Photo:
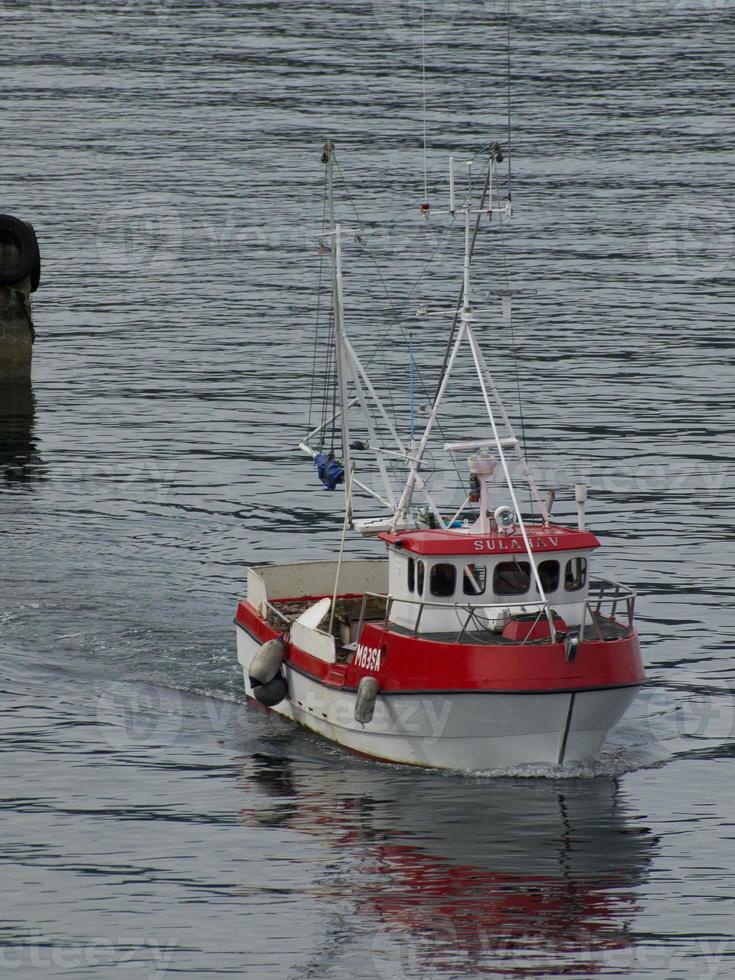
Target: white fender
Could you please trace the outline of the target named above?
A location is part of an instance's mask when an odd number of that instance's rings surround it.
[[[357,722],[364,725],[372,721],[376,700],[379,690],[379,684],[377,678],[373,676],[366,676],[361,679],[358,686],[357,695],[354,712],[354,717]]]
[[[249,667],[248,672],[251,683],[254,688],[258,685],[267,684],[275,678],[278,673],[286,655],[286,648],[281,639],[271,639],[260,646]]]

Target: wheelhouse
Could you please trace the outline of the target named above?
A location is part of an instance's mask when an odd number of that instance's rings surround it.
[[[519,535],[512,532],[486,535],[462,534],[455,531],[420,531],[381,535],[389,547],[389,592],[392,602],[390,620],[396,625],[422,633],[449,632],[460,626],[471,616],[489,629],[500,629],[514,616],[544,611],[547,606],[570,626],[578,626],[582,621],[588,593],[592,552],[600,544],[592,533],[559,527],[531,526],[526,529],[533,549],[530,557]],[[531,556],[536,566],[537,578],[531,567]]]

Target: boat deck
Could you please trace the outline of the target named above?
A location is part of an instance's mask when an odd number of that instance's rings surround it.
[[[503,645],[518,646],[520,641],[503,637],[502,632],[487,629],[481,630],[468,628],[462,633],[458,630],[447,632],[420,632],[421,639],[444,643],[464,642],[469,644],[490,645]],[[619,639],[629,635],[630,631],[627,625],[594,612],[592,622],[586,623],[584,636],[586,640],[610,640]],[[390,630],[407,636],[414,635],[414,631],[391,623]],[[542,645],[548,643],[548,639],[529,641],[522,645]],[[578,629],[574,628],[569,632],[578,633]]]
[[[502,632],[489,629],[468,628],[463,631],[456,629],[449,632],[420,632],[421,639],[448,644],[462,642],[469,644],[518,646],[520,641],[503,637]],[[337,600],[332,633],[338,641],[338,658],[342,659],[351,652],[344,644],[344,630],[350,626],[353,641],[357,639],[355,634],[362,612],[363,597],[342,597]],[[592,620],[586,624],[584,634],[586,640],[613,640],[623,638],[631,634],[628,624],[593,611]],[[271,605],[273,611],[268,617],[270,625],[282,627],[286,621],[290,624],[317,600],[313,597],[301,600],[273,601]],[[385,618],[386,600],[371,596],[364,607],[364,623],[382,624]],[[416,635],[413,630],[391,623],[386,627],[392,632],[407,636]],[[548,643],[548,639],[526,641],[525,645],[542,645]],[[570,632],[578,633],[576,628]]]

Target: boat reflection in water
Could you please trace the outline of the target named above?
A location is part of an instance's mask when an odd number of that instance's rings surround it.
[[[645,878],[656,847],[656,838],[628,812],[615,779],[564,780],[515,778],[479,779],[348,765],[341,771],[326,771],[317,765],[262,755],[242,762],[242,781],[253,805],[242,811],[248,825],[273,826],[323,838],[346,859],[332,862],[320,898],[351,901],[354,935],[350,941],[372,957],[372,975],[470,974],[492,970],[515,976],[535,976],[554,961],[550,973],[563,972],[565,958],[588,974],[596,972],[602,954],[618,955],[633,945],[629,925],[637,910],[635,889]],[[323,950],[324,958],[341,957],[341,952]]]
[[[4,380],[0,382],[0,483],[7,485],[16,485],[21,484],[29,486],[41,478],[41,461],[37,448],[34,430],[35,418],[35,398],[30,380],[9,382]]]

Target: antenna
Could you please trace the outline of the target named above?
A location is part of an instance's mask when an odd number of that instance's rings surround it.
[[[468,164],[468,195],[464,210],[465,214],[465,249],[464,264],[463,287],[463,312],[462,316],[471,311],[470,294],[470,266],[472,255],[472,249],[470,235],[471,193],[472,167],[471,160]]]

